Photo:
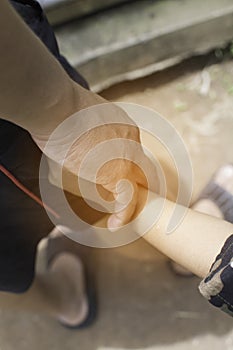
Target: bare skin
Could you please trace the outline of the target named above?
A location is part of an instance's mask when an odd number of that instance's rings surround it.
[[[175,231],[169,235],[166,234],[166,230],[167,220],[175,204],[167,200],[162,217],[154,228],[143,237],[164,254],[201,278],[205,277],[208,273],[211,266],[226,240],[233,233],[233,225],[228,222],[218,219],[208,215],[197,212],[189,208],[183,221]]]
[[[0,7],[0,36],[1,50],[4,54],[0,55],[0,111],[1,117],[18,125],[29,131],[38,145],[42,150],[50,135],[57,126],[72,114],[88,107],[107,102],[99,96],[73,83],[58,63],[45,47],[25,25],[6,0],[2,0]],[[184,220],[171,235],[166,235],[166,227],[170,214],[175,204],[167,200],[163,214],[159,221],[144,237],[149,242],[168,256],[201,277],[205,276],[227,237],[232,233],[232,224],[189,210]],[[76,305],[74,309],[79,309],[79,315],[71,313],[71,307],[64,302],[71,297],[69,288],[65,291],[59,284],[62,278],[69,279],[65,269],[66,264],[76,265],[74,261],[61,257],[52,267],[50,273],[36,280],[31,289],[23,297],[21,306],[30,309],[37,305],[46,312],[60,319],[65,319],[72,323],[79,321],[84,317],[86,311],[82,280],[83,276],[79,267],[73,267],[79,275],[80,288],[76,289]],[[120,179],[127,179],[132,183],[134,191],[134,197],[126,208],[112,215],[108,222],[111,227],[118,227],[130,221],[136,214],[138,207],[138,203],[143,203],[147,184],[141,173],[128,162],[121,160],[117,164],[113,162],[106,165],[98,175],[96,184],[106,191],[105,195],[117,199],[119,194],[116,190],[116,185]],[[64,171],[67,176],[68,180],[63,183],[64,188],[78,194],[77,187],[70,185],[70,179],[77,174],[82,158],[91,148],[103,140],[103,128],[97,128],[90,131],[75,144],[65,163]],[[120,123],[104,127],[104,140],[119,138],[136,141],[140,146],[140,134],[138,128],[132,123],[127,127],[124,123],[131,119],[123,112],[112,104],[112,112]],[[53,184],[61,185],[56,179],[56,170],[59,165],[59,147],[63,148],[65,135],[61,135],[56,145],[56,156],[49,161],[50,171],[50,179]],[[155,194],[152,200],[160,203],[160,198]],[[104,120],[105,116],[96,114],[96,119]],[[139,156],[138,147],[135,148],[135,158]],[[87,187],[89,180],[88,175],[86,181]],[[15,38],[13,46],[10,41]],[[147,220],[146,215],[142,220]]]
[[[0,6],[0,45],[1,49],[0,62],[0,114],[2,118],[14,123],[29,131],[37,145],[43,150],[48,139],[55,128],[73,114],[91,106],[100,105],[108,101],[74,83],[68,76],[58,62],[26,25],[14,10],[7,0],[2,0]],[[23,296],[7,295],[8,301],[18,308],[26,310],[43,311],[69,324],[79,323],[84,319],[87,312],[87,305],[83,289],[83,271],[78,267],[79,263],[71,258],[59,258],[46,274],[37,276],[31,288]],[[85,155],[96,145],[104,140],[109,140],[119,138],[136,141],[137,145],[133,156],[147,159],[140,149],[140,137],[139,130],[127,114],[113,104],[108,104],[110,110],[105,108],[117,123],[92,129],[74,143],[63,168],[63,180],[62,185],[58,179],[57,174],[60,168],[59,162],[65,160],[60,157],[61,151],[65,144],[66,135],[61,135],[54,145],[56,150],[55,154],[48,149],[49,179],[52,184],[59,186],[75,194],[81,195],[77,184],[77,175],[80,163]],[[134,165],[121,158],[104,165],[99,171],[95,183],[104,198],[124,198],[124,187],[120,190],[115,187],[120,180],[127,179],[132,183],[134,190],[132,199],[128,205],[123,205],[124,209],[110,216],[108,224],[112,227],[117,227],[130,221],[136,210],[139,185],[147,187],[147,183],[141,173]],[[106,115],[96,112],[95,119],[106,124]],[[87,186],[91,185],[88,172],[84,177]],[[126,150],[122,149],[122,158],[124,158]],[[60,282],[67,280],[65,286]],[[75,270],[71,277],[70,270]],[[81,120],[78,127],[82,127]],[[116,201],[116,207],[120,204]],[[74,275],[76,280],[74,285]]]
[[[1,117],[18,125],[30,132],[35,141],[42,150],[54,129],[73,114],[88,107],[106,103],[106,100],[90,91],[86,90],[72,81],[58,62],[41,42],[23,22],[10,5],[7,0],[2,0],[0,6],[0,42],[2,55],[0,57],[0,113]],[[139,130],[125,112],[113,104],[108,103],[107,111],[105,115],[97,110],[95,114],[95,119],[108,125],[90,130],[73,144],[72,148],[67,157],[63,167],[64,177],[68,179],[63,181],[62,187],[79,195],[77,176],[82,159],[91,149],[104,140],[120,138],[134,141],[139,145],[135,147],[134,157],[141,157],[142,162],[146,157],[143,152],[139,152],[140,144],[140,135]],[[117,227],[130,221],[136,209],[138,184],[147,188],[147,182],[136,169],[132,169],[132,164],[123,160],[126,151],[122,148],[122,158],[109,163],[100,171],[96,179],[96,184],[106,191],[106,196],[112,195],[116,200],[119,195],[116,186],[120,180],[127,179],[131,182],[135,190],[133,200],[127,205],[127,199],[123,210],[110,217],[110,224]],[[64,160],[60,158],[60,152],[66,144],[66,133],[58,138],[54,144],[55,153],[52,148],[48,150],[50,173],[49,178],[54,185],[61,186],[57,178],[58,169]],[[91,174],[86,173],[83,177],[89,187]],[[88,114],[86,119],[78,120],[80,129],[83,123],[88,123]],[[117,122],[113,125],[108,123],[108,114]],[[12,38],[15,38],[12,46]]]
[[[211,266],[226,240],[233,232],[233,224],[214,217],[195,211],[191,209],[187,209],[184,219],[172,233],[167,234],[167,226],[174,208],[177,204],[169,200],[165,200],[165,204],[161,216],[154,226],[142,237],[164,254],[196,275],[202,278],[208,274]],[[156,194],[152,194],[150,203],[147,203],[148,207],[152,204],[163,207],[163,199]],[[140,221],[143,222],[149,219],[149,215],[151,215],[151,211],[146,211],[134,228],[135,232],[140,232]],[[140,210],[141,204],[147,195],[147,191],[141,187],[140,192],[141,201],[138,202],[138,210]],[[102,227],[107,219],[102,219],[95,226]]]
[[[185,217],[175,231],[167,236],[166,229],[170,216],[176,204],[166,199],[162,214],[158,222],[143,236],[147,241],[167,256],[198,276],[202,278],[207,275],[212,264],[227,238],[233,233],[233,225],[228,222],[198,212],[188,208]],[[4,293],[1,293],[4,307],[45,313],[60,320],[65,320],[70,324],[82,320],[86,313],[86,303],[85,296],[83,292],[83,277],[81,273],[81,267],[75,264],[68,258],[68,265],[65,257],[61,257],[54,264],[49,273],[43,276],[38,276],[30,290],[26,293],[22,295],[11,295],[7,293],[6,297],[7,303],[4,303]],[[151,196],[151,201],[157,205],[162,205],[162,199],[155,194]],[[140,203],[143,202],[147,194],[145,189],[140,188]],[[105,227],[107,222],[106,217],[95,224],[99,227]],[[78,275],[79,270],[78,283],[75,288],[73,278],[74,274]],[[67,289],[58,285],[64,282],[64,278],[68,283]],[[139,225],[134,227],[135,232],[139,232],[140,220]],[[141,220],[146,220],[148,213],[145,213]],[[138,210],[142,209],[139,203]]]

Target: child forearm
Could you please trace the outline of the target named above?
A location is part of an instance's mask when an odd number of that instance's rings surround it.
[[[173,233],[168,234],[165,232],[170,218],[176,204],[167,200],[166,200],[163,212],[161,217],[157,223],[144,237],[148,241],[159,250],[175,261],[188,269],[198,276],[203,277],[207,275],[211,266],[226,240],[233,233],[233,225],[225,221],[188,209],[183,220]],[[154,201],[162,201],[158,196]]]
[[[226,240],[233,232],[233,225],[225,221],[194,211],[190,209],[186,209],[185,215],[183,219],[177,227],[172,233],[167,234],[167,227],[174,209],[177,204],[168,200],[164,200],[155,194],[151,194],[151,201],[147,203],[149,210],[145,210],[143,214],[139,216],[135,224],[133,225],[134,231],[141,235],[141,223],[150,222],[153,211],[153,207],[163,207],[162,214],[159,219],[155,224],[143,237],[145,239],[157,249],[198,276],[203,278],[207,275],[213,262],[223,246]],[[106,218],[96,223],[100,228],[105,226]],[[142,188],[141,192],[142,197],[146,197],[142,193],[147,191]]]

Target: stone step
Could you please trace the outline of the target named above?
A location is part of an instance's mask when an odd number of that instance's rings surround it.
[[[56,25],[73,19],[82,17],[104,9],[124,3],[131,1],[129,0],[39,0],[40,4],[47,10],[47,15],[51,24]]]
[[[157,1],[145,0],[122,5],[69,23],[56,29],[56,33],[62,52],[70,61],[85,77],[89,82],[93,90],[97,91],[124,80],[137,78],[165,68],[193,55],[205,53],[217,47],[222,47],[233,39],[233,0],[213,0],[209,1],[197,0],[161,0]]]

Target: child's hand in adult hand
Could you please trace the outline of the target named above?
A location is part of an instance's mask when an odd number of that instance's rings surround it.
[[[134,217],[138,202],[138,185],[148,189],[147,177],[149,173],[154,179],[154,188],[149,188],[155,192],[158,185],[156,172],[151,162],[144,154],[140,141],[140,134],[139,129],[123,110],[114,104],[109,103],[93,106],[89,109],[84,110],[71,117],[67,124],[66,121],[59,127],[59,132],[53,135],[48,145],[44,148],[46,142],[34,137],[35,140],[44,151],[49,158],[49,166],[50,170],[49,177],[51,183],[75,194],[80,195],[100,205],[105,207],[103,200],[112,205],[107,211],[112,213],[109,218],[108,223],[109,228],[117,228],[128,223]],[[59,173],[62,168],[62,182]]]

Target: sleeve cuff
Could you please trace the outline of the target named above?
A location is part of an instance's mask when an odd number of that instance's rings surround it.
[[[212,304],[228,314],[233,317],[233,235],[230,235],[224,244],[220,254],[216,257],[215,261],[211,267],[210,271],[206,278],[202,280],[199,286],[200,293]]]

